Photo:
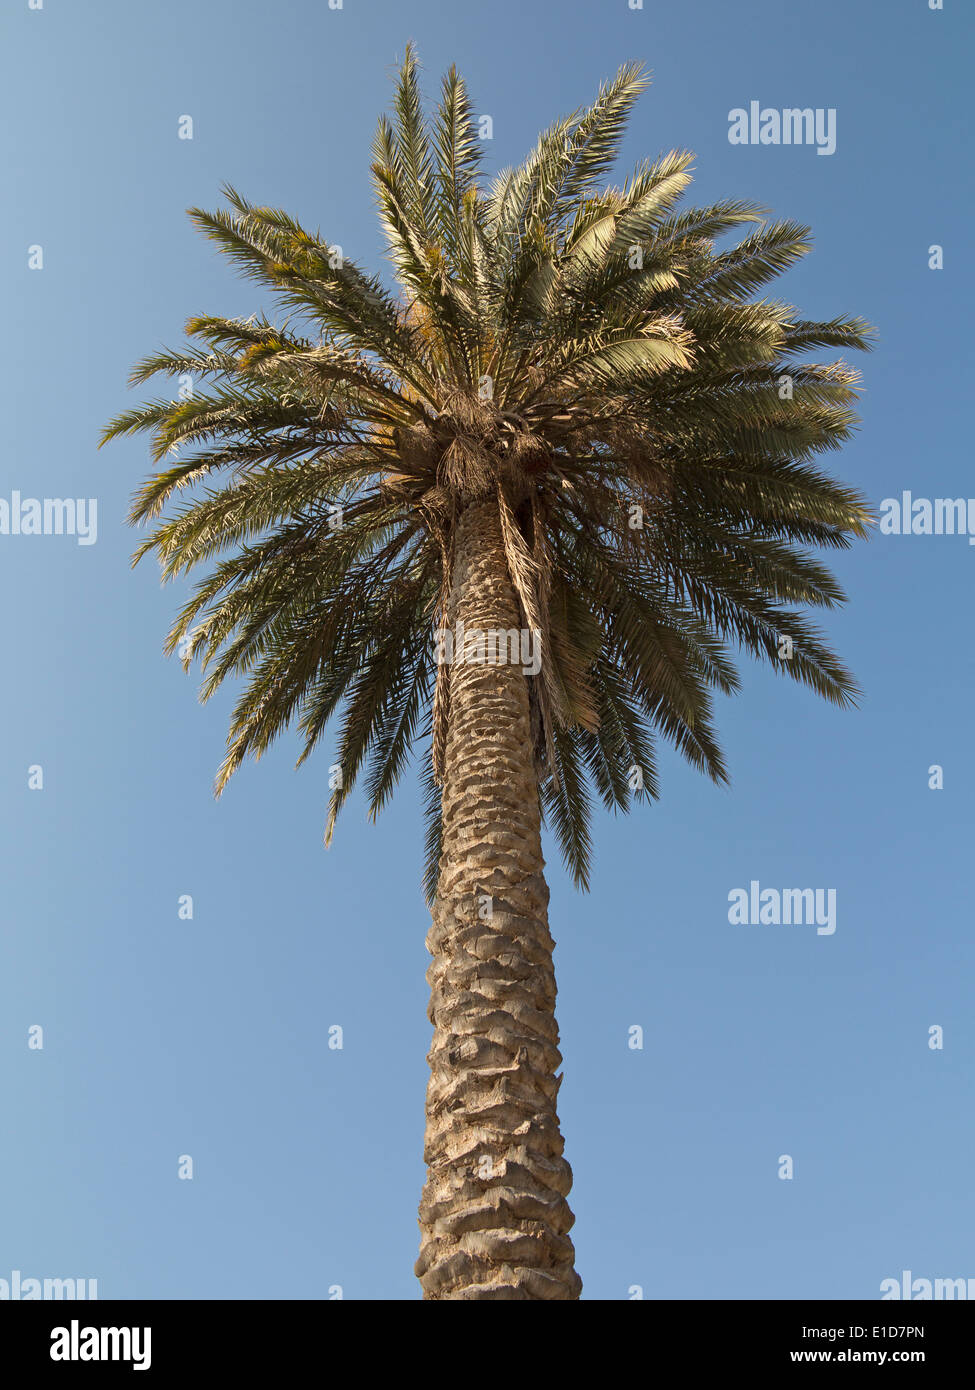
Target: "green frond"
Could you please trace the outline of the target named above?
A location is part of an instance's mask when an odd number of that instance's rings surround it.
[[[579,735],[576,730],[559,727],[554,734],[554,757],[558,772],[558,785],[550,775],[541,784],[541,799],[546,823],[554,834],[566,866],[576,886],[586,892],[590,884],[592,850],[591,827],[591,797],[588,789]]]
[[[443,848],[442,791],[433,774],[432,746],[422,761],[421,785],[423,797],[424,839],[424,855],[422,883],[425,901],[430,908],[435,900],[439,876],[439,866]]]

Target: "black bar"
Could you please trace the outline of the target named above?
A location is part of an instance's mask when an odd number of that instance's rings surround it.
[[[371,1301],[31,1301],[0,1305],[0,1337],[4,1367],[17,1367],[17,1384],[30,1384],[33,1375],[65,1384],[82,1374],[147,1375],[165,1384],[197,1369],[246,1374],[248,1380],[280,1370],[310,1371],[325,1384],[337,1374],[349,1383],[348,1355],[359,1365],[351,1384],[370,1380],[385,1357],[401,1373],[421,1379],[427,1355],[434,1353],[441,1374],[447,1371],[454,1338],[458,1339],[458,1373],[479,1379],[477,1363],[471,1365],[471,1333],[485,1337],[484,1324],[466,1322],[469,1314],[409,1314],[407,1302],[379,1307]],[[550,1371],[552,1351],[561,1344],[571,1359],[580,1340],[616,1365],[623,1350],[648,1372],[674,1367],[691,1376],[697,1370],[747,1374],[753,1367],[785,1372],[795,1366],[872,1365],[877,1367],[969,1371],[975,1320],[966,1302],[901,1301],[648,1301],[611,1312],[609,1302],[581,1300],[582,1322],[548,1324],[546,1315],[493,1315],[487,1333],[505,1339],[547,1331],[545,1362]],[[507,1363],[506,1375],[519,1382],[528,1368],[516,1358]],[[432,1332],[437,1339],[429,1349],[418,1337]],[[80,1359],[82,1353],[98,1352],[99,1359]],[[550,1336],[557,1327],[564,1330],[555,1343]]]

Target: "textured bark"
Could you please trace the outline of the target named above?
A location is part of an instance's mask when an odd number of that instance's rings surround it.
[[[416,1269],[427,1300],[577,1300],[581,1289],[569,1233],[574,1219],[565,1199],[572,1183],[556,1112],[561,1060],[554,1011],[556,991],[541,848],[538,792],[532,753],[527,683],[520,665],[480,665],[457,661],[450,672],[450,705],[443,788],[444,837],[438,890],[427,945],[434,959],[426,975],[432,991],[428,1014],[434,1027],[426,1108],[425,1160],[429,1168],[420,1206],[421,1247]],[[451,624],[460,619],[468,632],[518,628],[521,621],[507,566],[496,500],[469,504],[457,523]]]

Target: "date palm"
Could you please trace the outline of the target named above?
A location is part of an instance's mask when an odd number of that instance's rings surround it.
[[[587,886],[593,800],[620,810],[657,795],[655,740],[662,736],[716,782],[727,778],[712,722],[712,693],[736,691],[735,651],[751,653],[840,706],[851,701],[853,681],[800,610],[837,604],[842,592],[811,547],[842,548],[866,530],[863,502],[814,462],[852,433],[857,374],[840,362],[810,363],[811,350],[866,347],[869,329],[856,318],[814,323],[756,292],[808,251],[808,230],[736,200],[680,212],[692,156],[678,152],[641,164],[621,186],[604,186],[644,76],[628,65],[582,110],[553,124],[522,166],[485,183],[476,120],[462,79],[451,69],[434,112],[424,112],[411,49],[396,81],[393,120],[380,120],[371,170],[397,282],[393,290],[283,212],[252,204],[228,186],[226,210],[190,212],[198,228],[289,312],[289,319],[198,317],[187,322],[188,347],[151,356],[133,370],[133,384],[161,373],[195,382],[188,399],[159,398],[114,419],[103,438],[150,431],[157,469],[135,497],[130,521],[152,527],[135,558],[155,551],[166,579],[205,567],[167,642],[202,664],[204,699],[228,678],[243,677],[216,789],[292,724],[301,736],[300,764],[336,725],[341,783],[332,793],[326,836],[357,781],[378,814],[417,750],[427,799],[431,1046],[418,1274],[426,1299],[573,1299],[579,1296],[567,1200],[571,1179],[557,1117],[560,1056],[540,828],[547,822],[577,883]],[[528,633],[532,665],[482,635]],[[451,652],[438,635],[465,633]]]

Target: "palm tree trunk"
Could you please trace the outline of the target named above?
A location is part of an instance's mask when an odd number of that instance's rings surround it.
[[[566,1200],[571,1184],[556,1109],[561,1060],[554,1011],[556,992],[540,836],[540,811],[531,740],[528,689],[521,665],[476,665],[455,655],[450,674],[449,724],[444,768],[443,841],[438,888],[427,945],[434,959],[426,974],[432,991],[428,1014],[434,1026],[426,1107],[425,1160],[429,1168],[419,1210],[421,1245],[416,1271],[427,1299],[577,1300],[581,1286],[568,1233],[574,1220]],[[497,503],[471,503],[459,519],[456,535],[452,622],[461,620],[468,633],[521,627],[519,607],[508,572]]]

